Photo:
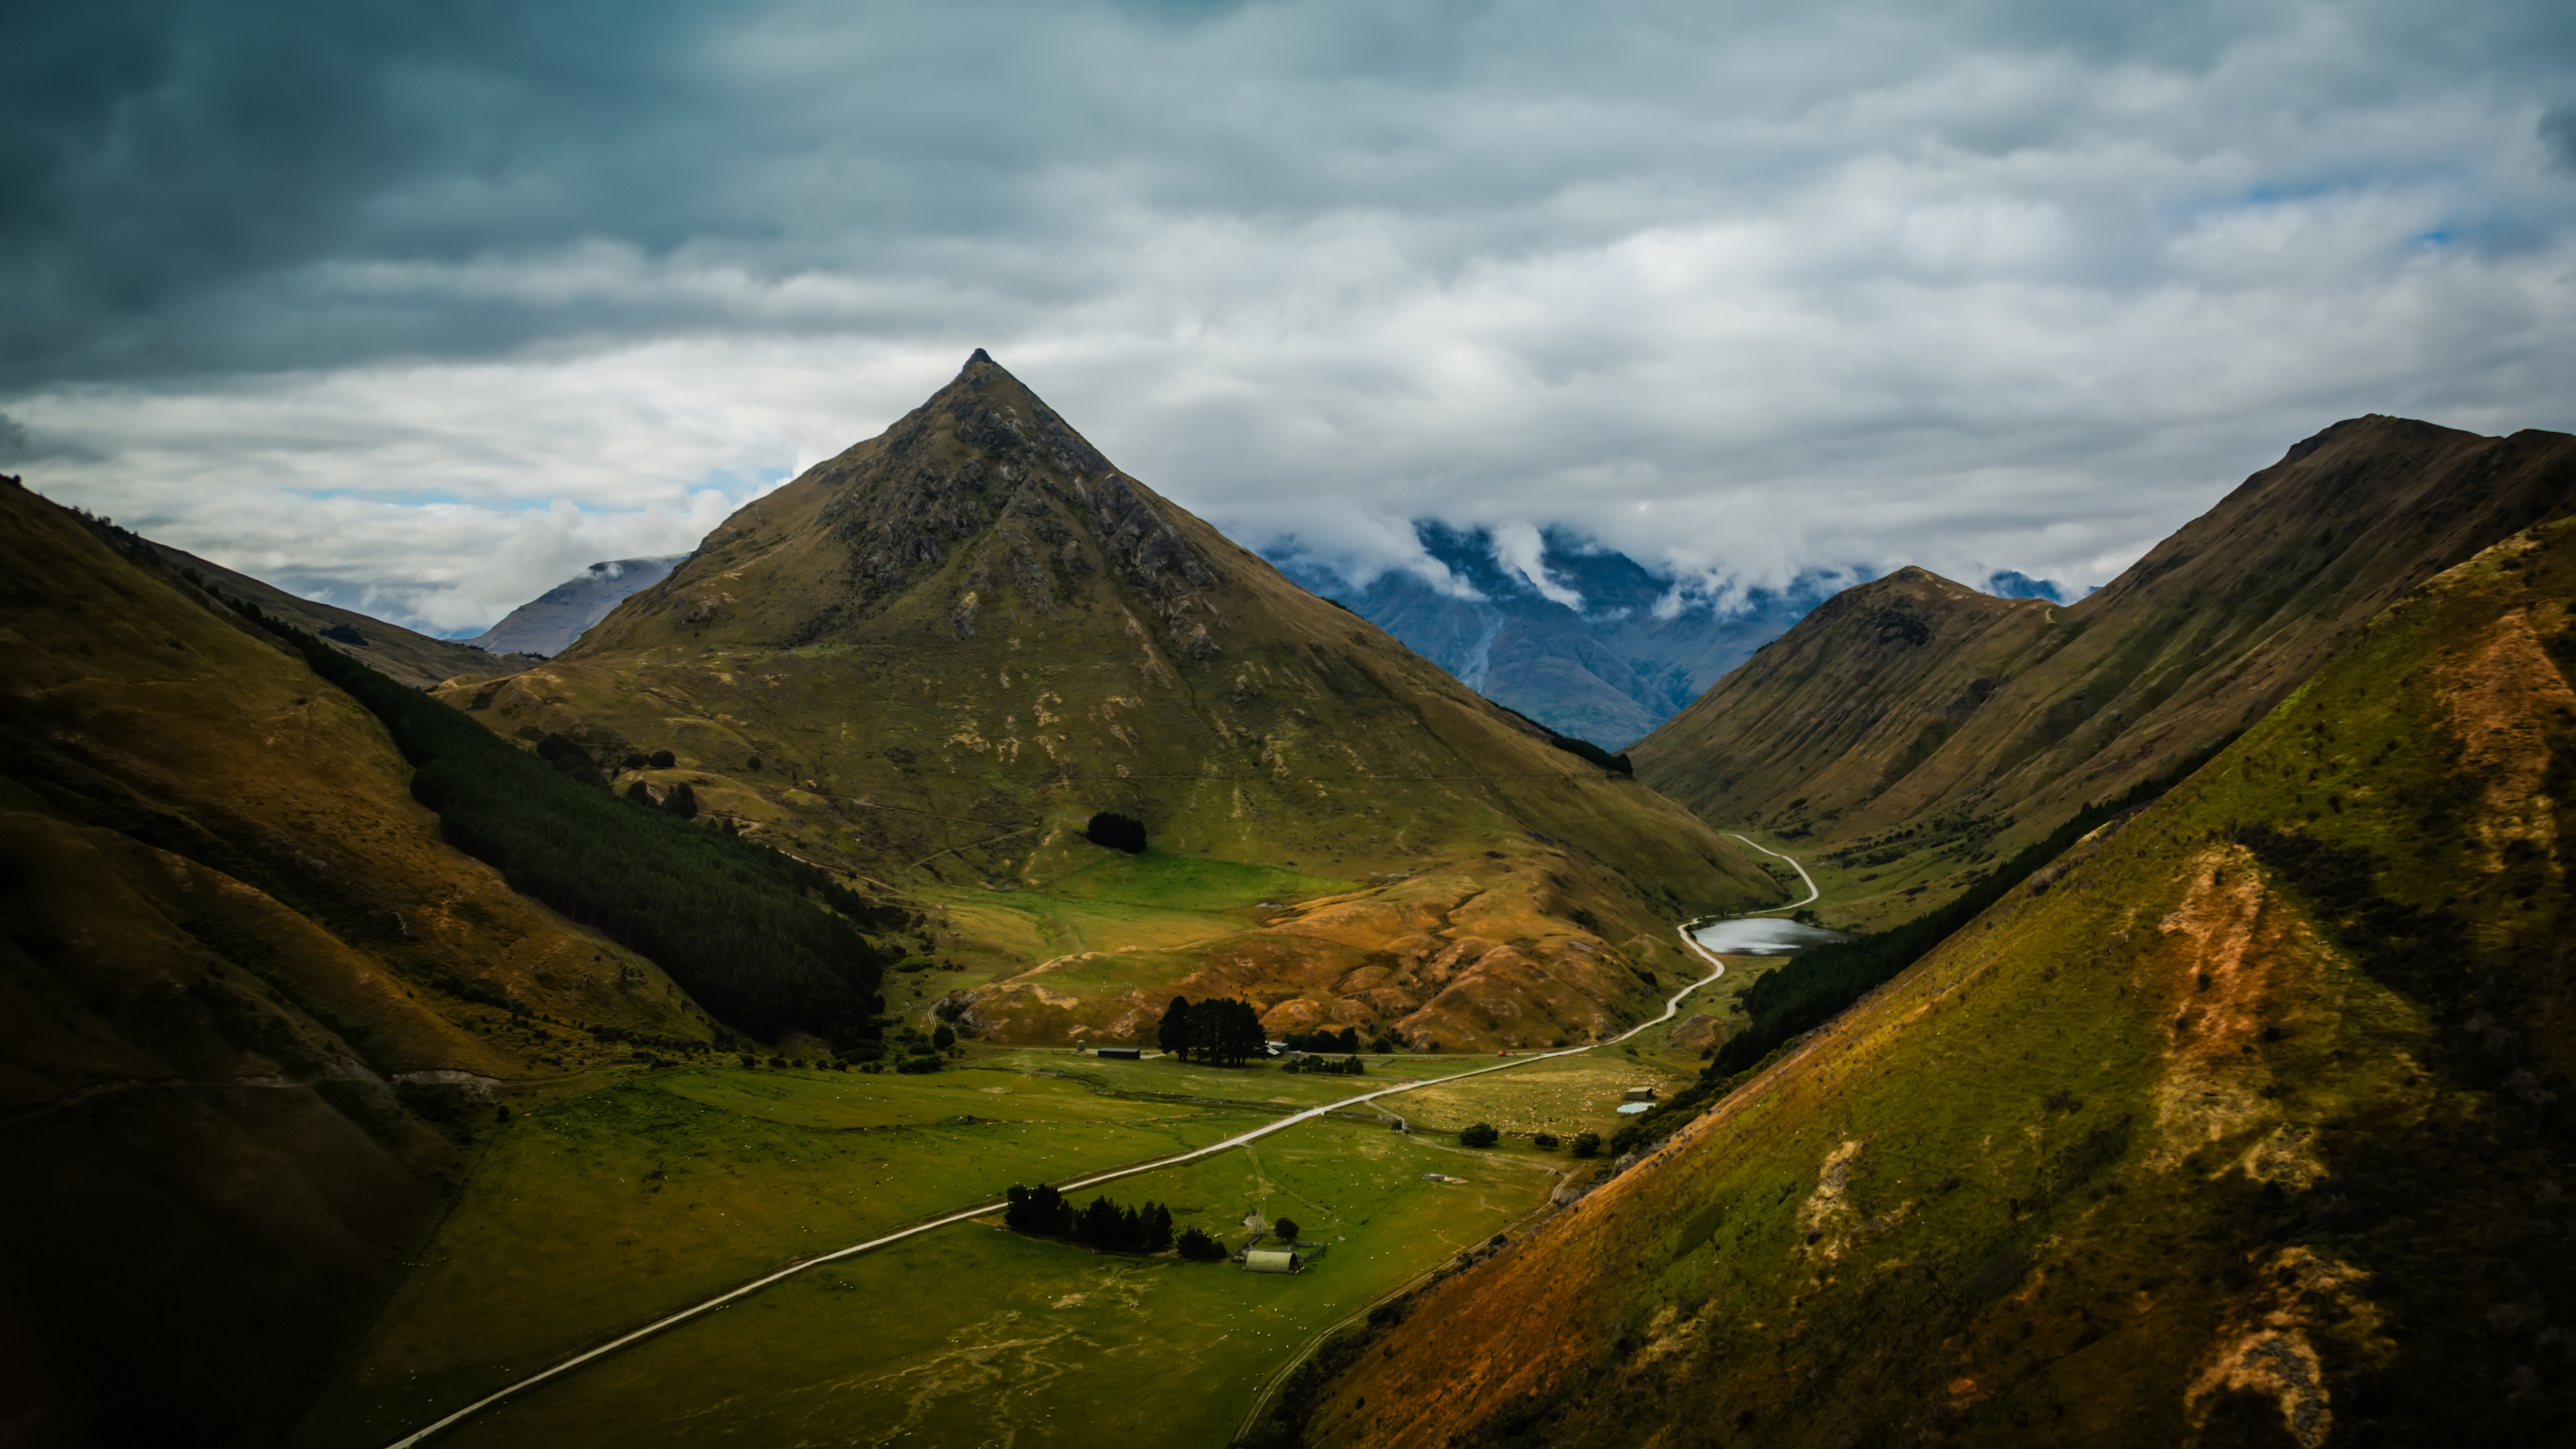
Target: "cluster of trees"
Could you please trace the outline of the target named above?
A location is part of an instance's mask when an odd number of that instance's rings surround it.
[[[1489,1123],[1477,1122],[1459,1132],[1459,1145],[1470,1148],[1484,1148],[1494,1146],[1499,1140],[1500,1132]]]
[[[1173,998],[1158,1028],[1157,1041],[1161,1049],[1191,1060],[1220,1065],[1234,1065],[1266,1054],[1267,1042],[1257,1011],[1249,1004],[1234,998],[1209,998],[1193,1003],[1182,997]]]
[[[889,1061],[899,1074],[920,1074],[938,1071],[948,1057],[963,1055],[957,1029],[942,1021],[927,1037],[911,1025],[899,1025],[881,1039],[856,1043],[840,1049],[837,1056],[869,1073],[880,1073]]]
[[[2234,741],[2232,734],[2183,761],[2167,774],[2141,783],[2114,800],[2092,803],[2041,841],[2004,860],[1953,901],[1883,932],[1811,949],[1758,980],[1739,998],[1750,1022],[1717,1051],[1697,1082],[1619,1128],[1609,1145],[1618,1155],[1663,1139],[1792,1040],[1828,1022],[1877,987],[1894,978],[2093,830],[2162,795]]]
[[[1365,1074],[1365,1068],[1361,1059],[1355,1054],[1339,1061],[1310,1056],[1295,1057],[1282,1064],[1282,1070],[1292,1073],[1344,1075],[1356,1076]]]
[[[1096,844],[1131,854],[1142,854],[1147,848],[1146,826],[1140,820],[1115,812],[1098,812],[1089,820],[1086,831],[1087,838]]]
[[[626,797],[630,802],[650,808],[657,808],[683,821],[695,819],[700,808],[692,786],[685,781],[672,784],[658,803],[653,797],[648,783],[639,779],[627,786]]]
[[[1360,1048],[1360,1038],[1355,1028],[1346,1027],[1337,1033],[1324,1030],[1309,1032],[1290,1032],[1284,1040],[1288,1050],[1315,1053],[1333,1052],[1356,1053]]]
[[[232,607],[300,649],[313,669],[380,718],[415,771],[411,791],[438,815],[446,841],[499,869],[509,885],[655,961],[718,1019],[758,1038],[798,1029],[841,1045],[875,1037],[885,956],[833,907],[856,898],[816,867],[722,832],[695,828],[665,812],[636,810],[584,779],[586,755],[559,749],[553,762],[508,743],[466,716],[240,601]]]
[[[1034,1236],[1059,1238],[1104,1251],[1139,1253],[1161,1252],[1174,1246],[1175,1238],[1171,1214],[1165,1206],[1149,1201],[1135,1207],[1121,1206],[1101,1195],[1079,1210],[1053,1187],[1043,1184],[1031,1189],[1015,1184],[1008,1189],[1004,1223],[1012,1230]]]

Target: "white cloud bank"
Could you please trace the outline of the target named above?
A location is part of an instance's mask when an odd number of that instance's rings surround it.
[[[2,345],[1,435],[37,486],[234,565],[444,631],[470,631],[596,558],[680,551],[758,488],[887,425],[985,345],[1126,468],[1250,542],[1289,537],[1371,568],[1420,558],[1402,521],[1431,516],[1532,542],[1547,524],[1579,529],[1720,595],[1811,568],[1918,563],[1969,581],[1998,569],[2097,584],[2293,442],[2344,416],[2389,411],[2482,431],[2576,427],[2575,21],[2546,6],[1955,7],[1863,4],[1786,7],[1331,6],[747,7],[715,22],[652,11],[572,78],[540,35],[416,36],[338,67],[351,155],[300,156],[292,141],[222,150],[221,67],[180,49],[29,185],[48,223],[0,245],[0,282],[44,299]],[[168,201],[133,138],[158,105],[236,191]],[[110,222],[149,207],[182,208],[157,228]],[[255,204],[285,221],[216,226]]]

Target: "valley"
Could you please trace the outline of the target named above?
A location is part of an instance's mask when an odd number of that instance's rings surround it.
[[[550,659],[498,659],[280,599],[21,490],[1,490],[20,670],[1,716],[10,1047],[0,1106],[12,1231],[61,1251],[9,1280],[0,1324],[54,1324],[39,1413],[65,1444],[184,1437],[225,1444],[784,1442],[1624,1445],[1718,1428],[1746,1442],[2418,1443],[2438,1429],[2536,1443],[2569,1381],[2565,911],[2576,720],[2576,440],[2362,418],[2313,437],[2083,601],[2003,599],[1909,568],[1827,598],[1618,760],[1500,707],[1124,475],[982,353],[915,413],[752,504]],[[1043,1182],[1241,1250],[1293,1218],[1300,1272],[1005,1226],[1004,1189]],[[151,1393],[118,1394],[127,1360],[171,1366]],[[87,1292],[84,1265],[114,1260],[120,1296]]]
[[[1679,992],[1620,1058],[1567,1053],[1505,1061],[1375,1057],[1372,1073],[1397,1079],[1353,1094],[1351,1079],[1089,1058],[1078,1052],[983,1051],[928,1079],[755,1069],[655,1078],[520,1119],[429,1248],[436,1271],[416,1273],[300,1443],[365,1445],[436,1419],[442,1437],[533,1435],[606,1441],[725,1403],[731,1386],[704,1366],[741,1335],[729,1316],[653,1326],[656,1313],[781,1261],[808,1263],[836,1292],[856,1286],[838,1274],[916,1272],[925,1228],[991,1229],[991,1206],[936,1217],[956,1201],[990,1197],[992,1177],[1165,1194],[1176,1215],[1224,1240],[1273,1216],[1338,1230],[1322,1290],[1247,1309],[1239,1283],[1219,1267],[1132,1260],[1106,1280],[1127,1311],[1155,1283],[1201,1288],[1184,1322],[1274,1368],[1279,1332],[1319,1333],[1542,1206],[1566,1159],[1534,1147],[1471,1150],[1444,1140],[1478,1120],[1514,1136],[1609,1134],[1623,1092],[1681,1076],[1670,1029],[1695,991],[1728,975],[1713,957],[1711,976]],[[1070,1336],[1087,1363],[1046,1362],[1043,1378],[1078,1369],[1102,1404],[1149,1403],[1157,1375],[1201,1356],[1178,1342],[1135,1338],[1131,1315],[1107,1325],[1050,1317],[1037,1345]],[[1047,1427],[1014,1419],[1028,1386],[991,1361],[1026,1342],[971,1349],[976,1371],[945,1392],[940,1416],[1076,1444],[1116,1413],[1097,1409]],[[637,1395],[632,1368],[573,1356],[583,1344],[641,1329],[655,1335],[616,1354],[684,1362],[645,1375],[656,1391]],[[977,1304],[1028,1302],[1025,1264],[1006,1274],[966,1271],[953,1287]],[[885,1396],[855,1395],[806,1429],[884,1421]],[[872,1340],[868,1367],[899,1387],[927,1345],[891,1355]],[[757,1279],[757,1299],[724,1294],[716,1304],[768,1307],[806,1274]],[[569,1361],[580,1378],[538,1388],[528,1375]],[[926,1219],[856,1250],[817,1246]],[[821,1374],[846,1351],[831,1349],[797,1370]],[[1048,1306],[1079,1307],[1090,1293],[1076,1289]],[[1601,1170],[1576,1159],[1576,1180]]]

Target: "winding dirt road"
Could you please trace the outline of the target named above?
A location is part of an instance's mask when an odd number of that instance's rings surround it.
[[[1783,911],[1795,910],[1811,904],[1820,898],[1820,888],[1800,862],[1786,854],[1764,847],[1742,835],[1728,832],[1731,837],[1754,849],[1788,862],[1807,886],[1809,893],[1806,898],[1768,911],[1747,913],[1751,915],[1768,915]]]
[[[800,1262],[679,1311],[516,1382],[394,1442],[390,1449],[408,1449],[490,1406],[795,1275],[994,1212],[1004,1204],[996,1199]],[[1618,1045],[1639,1033],[1673,1019],[1689,994],[1724,977],[1725,964],[1683,929],[1678,930],[1686,947],[1712,965],[1712,973],[1674,993],[1662,1014],[1614,1038],[1585,1046],[1545,1052],[1448,1076],[1392,1086],[1302,1110],[1210,1146],[1061,1183],[1058,1190],[1069,1192],[1198,1160],[1241,1147],[1294,1126],[1390,1096]]]

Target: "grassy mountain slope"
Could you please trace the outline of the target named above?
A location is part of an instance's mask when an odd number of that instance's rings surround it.
[[[537,663],[535,656],[487,651],[458,642],[422,635],[363,614],[302,598],[169,545],[153,542],[147,544],[173,571],[196,586],[226,598],[248,601],[262,610],[326,641],[332,647],[405,684],[425,689],[464,674],[491,675]]]
[[[1996,600],[1913,568],[1846,592],[1758,654],[1632,751],[1640,776],[1713,820],[1755,826],[1843,853],[1842,863],[1878,873],[1881,892],[1946,878],[1963,863],[2035,838],[2091,800],[2113,797],[2261,716],[2374,612],[2437,572],[2576,502],[2576,437],[2530,430],[2501,440],[2375,415],[2339,424],[2299,445],[2093,595],[2073,605]]]
[[[1773,903],[1780,889],[1733,846],[1675,803],[1551,745],[1545,732],[1485,701],[1349,611],[1322,601],[1112,466],[1007,372],[980,354],[924,408],[735,514],[666,580],[633,596],[556,661],[504,679],[458,681],[440,695],[507,735],[566,734],[606,761],[667,747],[677,765],[620,777],[660,791],[687,782],[700,803],[794,853],[912,891],[1043,891],[1102,860],[1078,831],[1095,810],[1142,818],[1164,858],[1290,870],[1346,887],[1337,926],[1272,927],[1262,885],[1200,903],[1229,922],[1116,973],[1078,971],[1052,946],[1004,947],[979,904],[946,913],[956,949],[982,952],[1003,976],[1051,966],[1057,975],[993,987],[979,1010],[992,1027],[1024,1034],[1126,1033],[1176,991],[1255,991],[1278,1024],[1318,1016],[1446,1043],[1593,1030],[1622,1019],[1654,994],[1641,971],[1671,970],[1667,922],[1705,909]],[[1515,1029],[1503,1007],[1542,996],[1558,1002],[1551,1022]],[[1491,896],[1483,929],[1455,916],[1468,897]],[[1100,950],[1139,944],[1113,931]]]
[[[487,1092],[574,1078],[611,1054],[574,1023],[658,1036],[706,1036],[706,1027],[656,968],[512,895],[489,869],[447,847],[408,789],[411,771],[373,718],[289,653],[164,570],[149,548],[15,487],[0,488],[0,564],[11,584],[0,633],[13,667],[0,703],[0,1172],[0,1231],[23,1249],[0,1256],[0,1418],[41,1442],[275,1443],[374,1303],[462,1163],[469,1113],[493,1114]],[[541,1023],[490,1004],[507,998],[555,1019]]]
[[[2567,1327],[2576,1310],[2571,961],[2565,935],[2576,846],[2576,525],[2562,519],[2497,545],[2382,613],[2226,752],[2152,807],[2096,832],[1901,977],[1529,1236],[1428,1292],[1380,1340],[1329,1355],[1347,1366],[1315,1403],[1308,1441],[1329,1444],[1644,1444],[1728,1439],[1769,1444],[2367,1444],[2563,1442],[2576,1385]]]

